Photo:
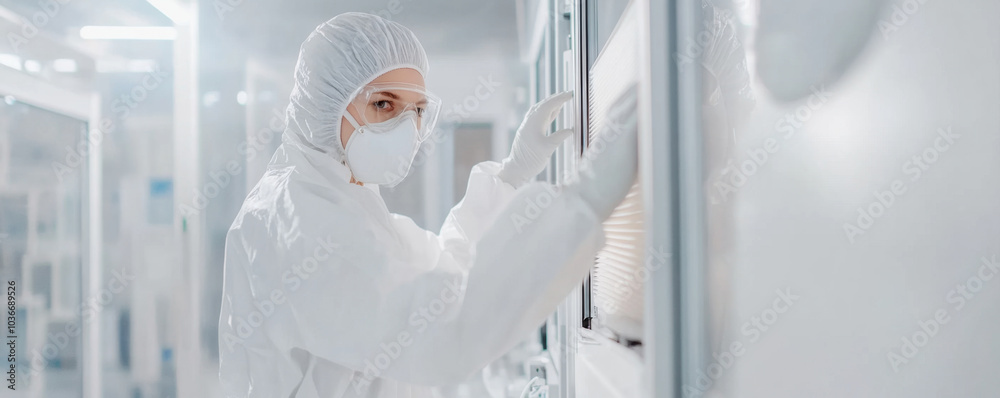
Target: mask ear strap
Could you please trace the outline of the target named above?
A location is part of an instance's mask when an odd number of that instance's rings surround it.
[[[345,109],[344,116],[348,121],[355,129],[356,130],[360,129],[360,126],[350,112]]]

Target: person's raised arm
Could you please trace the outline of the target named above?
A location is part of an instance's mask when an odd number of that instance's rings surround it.
[[[321,274],[317,274],[305,293],[290,298],[292,329],[309,331],[296,343],[318,356],[363,372],[367,381],[381,377],[419,384],[436,385],[460,382],[501,355],[537,327],[585,277],[603,240],[601,223],[626,194],[636,176],[635,121],[614,135],[602,134],[606,139],[604,152],[588,154],[580,178],[560,188],[544,183],[532,183],[521,187],[472,244],[472,254],[453,252],[434,235],[418,228],[401,228],[399,240],[383,239],[377,228],[353,234],[372,237],[385,244],[375,251],[360,245],[342,247],[343,252],[320,264]],[[406,242],[414,247],[396,246],[391,242]]]

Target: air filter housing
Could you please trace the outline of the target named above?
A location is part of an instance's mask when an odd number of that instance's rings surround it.
[[[598,322],[628,339],[641,340],[643,326],[643,287],[646,273],[642,269],[645,263],[645,249],[641,187],[636,183],[623,201],[603,224],[607,244],[598,253],[592,275],[591,294]],[[616,128],[616,121],[637,117],[637,85],[640,80],[640,39],[639,20],[635,7],[630,6],[621,17],[611,36],[590,71],[589,77],[588,142],[594,142],[597,136],[603,129]]]

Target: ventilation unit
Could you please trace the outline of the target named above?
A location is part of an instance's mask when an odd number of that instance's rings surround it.
[[[643,214],[641,189],[638,182],[603,225],[607,244],[599,251],[592,274],[591,295],[596,323],[612,330],[629,340],[641,340],[643,326],[644,273],[642,268],[645,264]],[[635,7],[630,3],[589,72],[588,145],[592,147],[602,145],[598,133],[606,130],[613,132],[622,125],[624,120],[638,118],[637,85],[641,81],[640,64],[640,19]]]

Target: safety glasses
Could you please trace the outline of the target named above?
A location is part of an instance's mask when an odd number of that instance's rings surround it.
[[[411,84],[399,83],[375,83],[358,89],[351,104],[360,116],[359,121],[362,125],[376,126],[380,123],[389,122],[411,111],[418,130],[418,139],[422,141],[430,135],[437,121],[441,105],[440,99],[419,86]]]

